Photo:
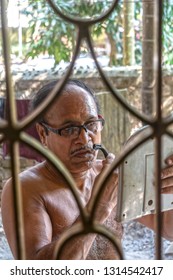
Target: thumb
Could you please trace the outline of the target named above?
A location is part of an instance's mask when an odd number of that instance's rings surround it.
[[[103,167],[106,165],[110,165],[114,160],[115,159],[115,155],[113,153],[109,153],[105,159],[103,161]]]

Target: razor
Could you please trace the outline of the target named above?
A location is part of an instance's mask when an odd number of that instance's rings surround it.
[[[94,144],[93,147],[94,150],[101,150],[103,153],[105,157],[106,158],[108,154],[107,150],[100,144]]]

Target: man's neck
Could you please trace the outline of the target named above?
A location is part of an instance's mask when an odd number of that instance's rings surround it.
[[[92,185],[96,175],[94,170],[92,169],[94,168],[90,168],[90,169],[84,171],[76,172],[71,172],[71,174],[75,182],[77,187],[81,192],[85,191],[86,188],[91,188],[91,184]],[[60,181],[65,183],[65,182],[62,175],[61,175],[59,171],[54,168],[49,162],[45,161],[45,164],[44,164],[48,174],[52,181],[56,181],[54,180]]]
[[[85,171],[83,171],[79,173],[74,173],[72,174],[73,178],[75,181],[78,188],[82,193],[83,191],[86,187],[91,187],[91,183],[92,185],[94,178],[95,180],[94,172],[92,168],[89,169]]]

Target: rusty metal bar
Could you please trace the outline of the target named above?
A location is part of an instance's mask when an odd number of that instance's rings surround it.
[[[163,1],[161,0],[160,1],[156,1],[156,16],[157,22],[156,27],[157,25],[156,34],[156,54],[157,60],[156,58],[157,64],[156,69],[157,73],[156,82],[156,122],[154,128],[156,139],[155,153],[156,155],[155,159],[156,175],[156,187],[157,185],[156,192],[156,237],[156,259],[162,259],[162,245],[161,234],[162,226],[161,203],[161,166],[162,158],[161,154],[162,148],[162,135],[164,131],[163,129],[162,116],[162,111],[161,107],[162,101],[162,23],[163,5]]]
[[[7,125],[6,133],[10,139],[10,146],[11,164],[12,178],[14,189],[13,187],[14,206],[14,210],[16,222],[15,227],[16,225],[16,238],[18,253],[17,251],[18,259],[25,259],[24,233],[23,225],[22,208],[22,201],[20,189],[19,190],[20,183],[18,179],[19,169],[20,171],[19,164],[19,146],[17,138],[18,138],[18,132],[16,127],[17,121],[16,114],[15,97],[12,86],[12,81],[10,67],[10,45],[8,35],[7,18],[6,14],[7,6],[7,1],[1,0],[1,14],[2,32],[2,36],[4,56],[4,60],[6,75],[6,101],[8,105],[9,110],[8,115],[8,127]]]

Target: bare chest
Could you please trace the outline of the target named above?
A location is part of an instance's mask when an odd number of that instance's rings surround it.
[[[64,232],[66,230],[70,228],[80,216],[80,212],[77,201],[76,200],[74,196],[70,190],[65,189],[61,188],[63,189],[54,190],[50,191],[49,192],[46,197],[45,202],[46,200],[46,208],[49,216],[52,223],[53,235],[53,239]],[[82,198],[81,196],[80,198],[79,198],[83,206],[84,207],[86,203]]]

